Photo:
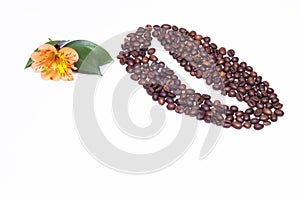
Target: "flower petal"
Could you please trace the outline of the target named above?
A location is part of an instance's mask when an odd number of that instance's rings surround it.
[[[69,47],[65,47],[61,49],[60,48],[59,52],[68,62],[69,65],[73,65],[74,63],[78,61],[79,57],[76,51],[73,49]]]
[[[31,54],[31,58],[34,62],[31,66],[34,70],[38,70],[45,66],[48,67],[54,62],[57,51],[55,47],[52,45],[48,44],[44,44],[40,46],[36,52],[34,52]]]

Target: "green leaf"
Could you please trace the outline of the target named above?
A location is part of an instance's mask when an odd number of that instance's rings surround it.
[[[63,41],[59,40],[55,40],[53,41],[51,40],[49,41],[45,44],[50,44],[55,46],[56,45],[60,43],[61,42]],[[30,57],[24,69],[26,69],[30,67],[33,62],[33,61]],[[35,49],[34,52],[35,52],[39,49]]]
[[[94,74],[102,75],[99,67],[113,61],[112,57],[109,54],[105,49],[98,45],[92,42],[84,40],[77,40],[69,42],[65,46],[65,47],[69,47],[74,49],[78,54],[79,55],[79,59],[75,64],[75,66],[79,69],[75,70],[81,73]]]

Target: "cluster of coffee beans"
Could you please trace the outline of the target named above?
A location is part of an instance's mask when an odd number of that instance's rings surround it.
[[[227,51],[224,47],[218,48],[216,44],[212,43],[209,37],[204,37],[198,34],[194,31],[188,31],[185,29],[165,24],[161,26],[156,25],[152,27],[148,24],[145,28],[139,27],[135,33],[128,34],[122,45],[122,50],[118,56],[121,64],[126,66],[126,71],[131,74],[131,78],[143,86],[152,99],[162,105],[166,104],[167,109],[174,110],[178,113],[183,113],[208,123],[212,123],[227,128],[232,127],[239,129],[243,127],[248,128],[252,126],[257,130],[276,121],[278,116],[283,116],[282,105],[267,81],[263,81],[261,76],[258,76],[256,72],[244,62],[239,62],[239,58],[235,56],[235,51],[231,49]],[[164,62],[160,61],[155,55],[156,49],[150,47],[153,37],[157,38],[166,51],[192,76],[205,79],[206,83],[211,86],[215,90],[220,90],[222,94],[230,97],[234,97],[239,101],[243,101],[247,103],[249,108],[244,111],[239,110],[237,106],[230,106],[224,105],[218,100],[212,101],[210,95],[206,94],[201,94],[183,84],[173,70],[167,67]]]

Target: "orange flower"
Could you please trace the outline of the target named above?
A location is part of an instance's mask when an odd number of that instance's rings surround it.
[[[53,45],[49,44],[44,44],[39,47],[37,51],[32,53],[31,58],[34,61],[31,66],[33,70],[38,71],[42,70],[41,71],[41,75],[43,79],[58,80],[64,80],[69,81],[74,79],[72,73],[72,69],[76,70],[77,69],[74,65],[74,63],[78,61],[79,57],[77,53],[74,49],[68,47],[64,47],[59,50],[56,49]]]

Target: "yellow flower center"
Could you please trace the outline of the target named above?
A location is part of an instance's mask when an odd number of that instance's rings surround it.
[[[62,76],[64,76],[67,68],[68,68],[68,62],[66,58],[61,53],[57,53],[56,56],[57,65],[58,73]]]

